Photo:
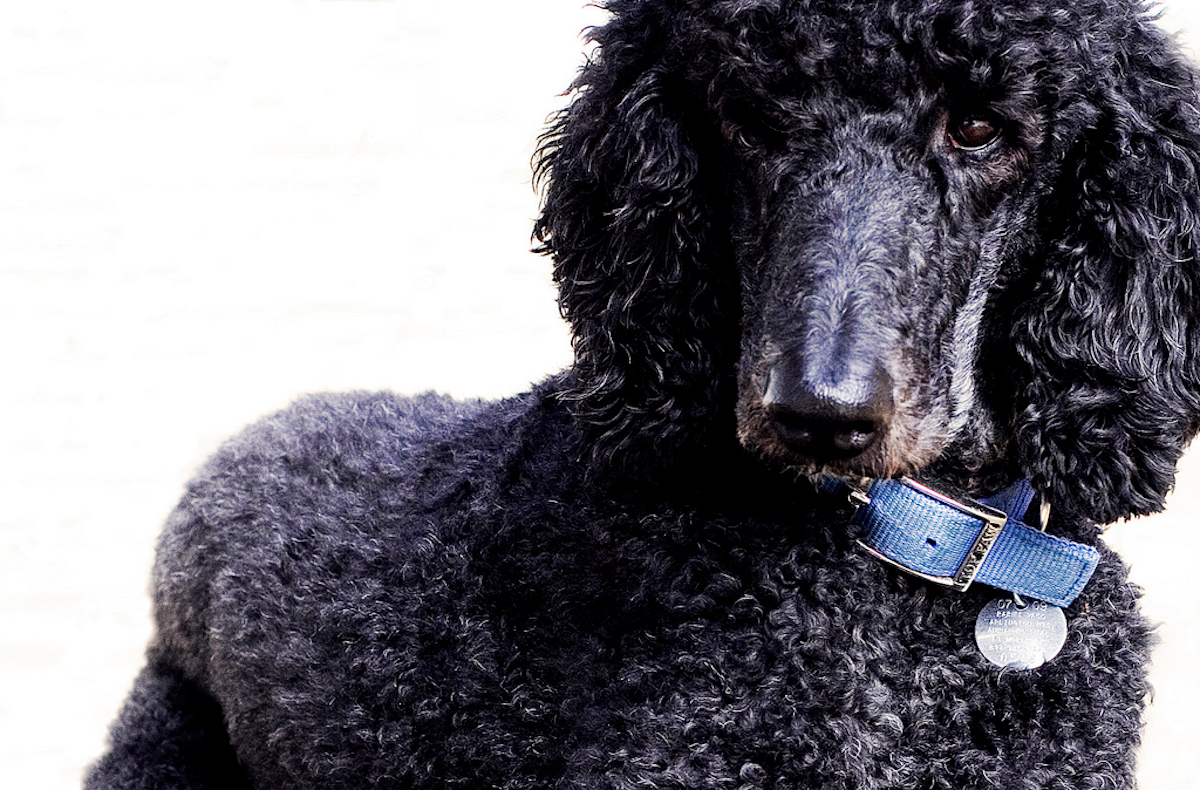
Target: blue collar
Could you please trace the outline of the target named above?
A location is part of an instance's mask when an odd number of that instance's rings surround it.
[[[1059,538],[1020,522],[1035,495],[1030,482],[1024,479],[979,502],[955,499],[908,478],[874,480],[866,492],[850,489],[851,502],[859,506],[852,522],[861,528],[859,544],[875,557],[909,574],[962,591],[975,581],[1065,608],[1078,596],[1094,572],[1100,556],[1095,548]],[[824,478],[819,485],[826,491],[846,484]]]

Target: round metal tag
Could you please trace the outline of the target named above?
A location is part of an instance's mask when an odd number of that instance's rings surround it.
[[[1066,618],[1061,608],[1041,601],[1031,600],[1023,607],[1019,607],[1011,597],[995,599],[984,606],[977,618],[975,626],[975,638],[980,651],[989,661],[998,666],[1022,669],[1035,669],[1054,658],[1065,643],[1067,632]]]

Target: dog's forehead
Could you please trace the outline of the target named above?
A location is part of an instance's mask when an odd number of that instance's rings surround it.
[[[726,48],[774,49],[785,45],[812,56],[826,55],[844,62],[848,51],[893,50],[900,52],[919,50],[932,59],[939,56],[979,58],[996,57],[1030,60],[1067,49],[1076,49],[1081,57],[1102,56],[1105,44],[1123,37],[1123,30],[1144,23],[1151,15],[1144,0],[944,0],[935,3],[928,0],[726,0],[716,3],[686,0],[698,25],[670,24],[658,28],[685,41],[697,33],[724,36]]]
[[[694,6],[714,9],[728,17],[757,13],[782,14],[795,17],[872,19],[879,20],[907,18],[912,19],[929,19],[941,16],[957,16],[965,20],[969,18],[1020,23],[1024,21],[1041,20],[1050,15],[1065,21],[1069,18],[1075,21],[1105,18],[1133,18],[1145,13],[1149,4],[1144,0],[947,0],[940,2],[925,0],[725,0],[715,3],[699,1]]]
[[[1019,95],[1036,104],[1051,96],[1054,102],[1084,90],[1116,69],[1121,57],[1118,53],[1132,28],[1149,23],[1146,7],[1138,0],[893,0],[727,0],[717,3],[684,0],[686,21],[663,17],[676,2],[619,4],[641,36],[662,37],[666,71],[673,62],[698,83],[772,97],[801,96],[811,90],[835,89],[849,94],[860,93],[870,102],[888,104],[888,96],[966,93],[968,100],[1002,100]],[[638,12],[648,13],[644,29],[636,20]]]

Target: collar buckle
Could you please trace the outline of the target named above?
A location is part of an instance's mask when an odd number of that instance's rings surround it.
[[[896,482],[963,514],[978,520],[981,524],[979,532],[954,573],[949,575],[931,575],[910,567],[895,559],[882,553],[861,540],[857,541],[860,546],[877,559],[903,572],[930,582],[962,592],[967,590],[975,579],[1008,520],[1008,515],[1002,511],[972,500],[957,500],[907,477],[900,477]],[[870,497],[861,490],[853,489],[850,498],[853,504],[860,506],[870,503]]]

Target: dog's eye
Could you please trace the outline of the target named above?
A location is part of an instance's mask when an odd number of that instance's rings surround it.
[[[722,124],[722,133],[727,139],[735,144],[740,148],[746,150],[752,150],[760,145],[760,141],[757,135],[746,128],[730,122],[726,122]]]
[[[957,148],[970,151],[980,150],[990,145],[1001,135],[1001,120],[992,113],[975,113],[952,118],[949,125],[949,135],[952,142]]]

